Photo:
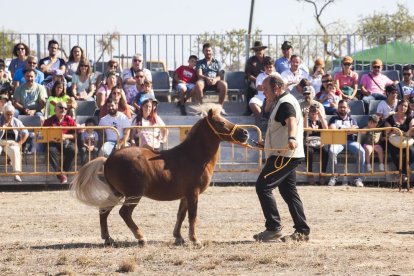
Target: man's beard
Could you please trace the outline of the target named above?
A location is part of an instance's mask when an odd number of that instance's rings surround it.
[[[111,115],[116,115],[116,114],[118,110],[116,109],[111,109],[113,110],[108,110],[108,113]]]

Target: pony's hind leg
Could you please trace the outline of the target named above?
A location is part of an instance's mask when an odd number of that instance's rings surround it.
[[[188,208],[187,206],[187,202],[185,198],[182,198],[180,202],[179,208],[177,214],[177,220],[174,228],[173,235],[175,239],[175,244],[177,245],[181,245],[185,242],[181,234],[181,227],[184,220],[185,219]]]
[[[201,246],[201,242],[197,239],[196,234],[196,227],[197,213],[198,199],[198,195],[196,195],[189,198],[187,198],[188,209],[189,227],[189,237],[190,241],[192,241],[194,245]]]
[[[141,197],[128,197],[130,198],[126,198],[124,203],[122,207],[120,208],[119,213],[120,215],[123,219],[138,241],[140,245],[144,245],[146,244],[146,240],[143,234],[136,224],[135,223],[132,218],[132,213],[134,209],[140,201]]]
[[[113,208],[114,207],[109,207],[105,208],[100,208],[99,211],[100,222],[101,232],[101,237],[104,241],[104,243],[105,245],[109,245],[113,243],[114,241],[110,236],[109,234],[107,220],[109,214]]]

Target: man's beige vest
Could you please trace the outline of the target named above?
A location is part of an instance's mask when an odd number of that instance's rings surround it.
[[[300,106],[298,102],[294,96],[289,93],[279,99],[270,116],[268,123],[268,127],[265,138],[265,149],[266,157],[270,157],[272,155],[276,155],[288,157],[300,158],[304,158],[303,135],[303,118]],[[283,126],[280,122],[276,122],[275,117],[280,106],[284,102],[290,103],[294,108],[296,113],[297,131],[295,138],[298,145],[292,156],[292,151],[287,148],[288,142],[288,129],[287,125]],[[269,148],[276,149],[282,149],[286,148],[286,150],[279,151],[273,150],[269,150]]]

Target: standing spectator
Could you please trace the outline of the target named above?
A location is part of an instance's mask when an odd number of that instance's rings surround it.
[[[36,68],[37,66],[37,58],[34,56],[28,56],[26,62],[26,67],[24,68],[20,68],[16,70],[13,79],[13,85],[14,89],[15,89],[26,82],[25,77],[23,71],[26,69],[31,69],[35,71],[36,73],[35,82],[39,84],[42,84],[44,80],[44,76],[43,72],[42,72]]]
[[[400,129],[403,133],[404,136],[411,137],[414,124],[414,120],[410,113],[409,104],[407,100],[400,100],[397,105],[397,110],[395,114],[388,117],[385,123],[385,127],[394,127]],[[389,151],[393,162],[398,171],[400,162],[400,148],[396,146],[391,143],[388,143]],[[403,175],[403,181],[407,181],[407,161],[406,150],[404,147],[402,150],[402,165],[401,172]],[[414,160],[414,151],[412,147],[409,147],[409,164],[412,164]],[[400,135],[398,131],[389,130],[387,136],[388,138],[393,134]]]
[[[131,113],[126,101],[124,92],[120,86],[116,86],[112,88],[109,98],[112,98],[113,100],[117,105],[117,112],[121,112],[125,114],[129,120],[130,118],[131,120]],[[107,105],[106,105],[101,108],[100,109],[99,118],[101,118],[108,114],[109,110],[107,110]]]
[[[135,86],[136,84],[135,75],[137,70],[140,69],[144,72],[144,74],[147,78],[149,80],[152,82],[152,77],[151,73],[148,69],[144,68],[143,67],[144,58],[143,58],[142,54],[138,53],[132,57],[132,64],[131,68],[125,69],[122,73],[122,78],[124,91],[128,91],[131,86]]]
[[[371,155],[375,151],[378,155],[379,163],[379,171],[385,171],[384,160],[384,153],[383,149],[381,145],[381,139],[382,131],[375,131],[371,130],[366,133],[364,138],[363,145],[365,152],[366,167],[368,172],[372,172],[371,160],[372,162]],[[380,119],[377,115],[371,115],[368,120],[368,124],[366,129],[373,129],[379,127]]]
[[[46,102],[47,94],[45,87],[41,85],[34,82],[35,78],[36,71],[33,69],[25,69],[24,74],[26,82],[18,87],[15,91],[13,99],[16,110],[16,115],[36,115],[43,116],[42,110],[45,106]]]
[[[342,60],[341,65],[342,69],[341,72],[336,73],[334,77],[334,79],[336,83],[337,88],[339,88],[342,94],[342,98],[346,100],[351,100],[355,98],[358,88],[358,75],[357,73],[352,71],[351,68],[353,63],[353,59],[349,56],[345,56]]]
[[[116,83],[117,85],[121,85],[122,83],[122,79],[119,73],[119,65],[118,61],[112,59],[107,62],[104,73],[98,75],[96,79],[96,86],[98,90],[104,85],[108,83],[106,83],[107,77],[108,77],[110,72],[114,74],[116,77]],[[105,101],[102,103],[104,106]]]
[[[162,144],[167,141],[168,131],[166,128],[142,128],[138,129],[134,129],[131,133],[131,143],[141,147],[145,147],[156,150],[160,150]],[[137,116],[134,120],[133,124],[137,126],[149,127],[160,126],[160,127],[165,126],[165,123],[157,113],[157,105],[158,103],[156,99],[147,96],[144,100],[141,109],[137,112]]]
[[[76,125],[75,121],[71,117],[66,114],[67,110],[67,106],[65,102],[58,102],[55,107],[56,114],[45,120],[43,126],[48,127],[62,127],[62,141],[50,142],[48,143],[49,157],[50,162],[52,166],[56,172],[61,171],[62,173],[56,176],[61,181],[61,185],[67,183],[67,175],[63,172],[70,172],[72,169],[75,156],[75,149],[74,140],[76,137],[76,133],[74,129],[64,129],[64,127],[75,127]],[[63,166],[61,169],[61,159],[63,159]],[[61,157],[61,150],[63,155]]]
[[[364,74],[361,78],[361,92],[363,96],[362,100],[363,100],[367,111],[371,100],[386,100],[385,91],[385,86],[395,83],[385,75],[381,73],[383,65],[381,59],[375,59],[372,63],[372,70],[369,74]]]
[[[245,71],[247,81],[248,85],[246,92],[246,102],[248,103],[247,108],[245,115],[251,115],[252,111],[249,105],[250,99],[258,93],[256,85],[256,78],[264,69],[263,61],[265,56],[264,53],[267,46],[264,46],[261,41],[255,41],[254,46],[250,49],[255,52],[255,55],[250,57],[246,62]]]
[[[79,46],[75,46],[71,49],[68,62],[66,64],[66,68],[65,77],[69,83],[70,82],[71,82],[73,75],[75,75],[77,71],[79,64],[82,59],[85,59],[85,57],[83,49]]]
[[[30,50],[28,46],[25,44],[20,42],[13,46],[13,56],[17,57],[13,59],[12,59],[9,65],[8,69],[11,74],[12,79],[17,69],[21,69],[23,70],[26,66],[26,62],[27,58],[30,54]]]
[[[325,70],[324,72],[325,67],[325,63],[323,59],[321,58],[317,58],[314,63],[314,66],[312,72],[309,77],[310,77],[309,82],[310,80],[310,83],[314,89],[314,90],[319,92],[322,85],[322,76],[325,75]]]
[[[411,97],[414,96],[414,87],[413,74],[413,70],[411,65],[405,65],[402,70],[403,72],[403,79],[398,85],[400,93],[403,99],[407,100]]]
[[[253,97],[250,100],[249,104],[250,108],[255,116],[257,120],[259,120],[261,116],[262,112],[262,108],[265,97],[263,91],[263,83],[264,79],[271,75],[277,76],[280,77],[280,74],[275,71],[274,68],[274,62],[272,58],[267,56],[263,59],[264,72],[261,72],[256,78],[256,82],[255,86],[257,90],[257,94]]]
[[[106,101],[106,109],[108,110],[108,114],[106,116],[102,117],[99,123],[99,126],[109,126],[114,127],[118,130],[120,137],[122,147],[127,146],[127,141],[130,133],[129,129],[124,129],[131,126],[129,119],[122,112],[118,112],[118,106],[113,98],[108,98]],[[105,129],[105,134],[104,136],[105,140],[103,145],[101,149],[103,156],[108,157],[116,148],[118,138],[116,134],[113,130],[109,129]]]
[[[77,106],[76,101],[74,98],[66,94],[66,89],[65,84],[61,81],[57,80],[54,84],[51,90],[51,95],[47,100],[49,104],[48,107],[47,117],[53,116],[55,113],[55,106],[59,103],[64,101],[67,105],[68,110],[66,114],[67,114],[73,118],[74,118],[75,111]]]
[[[397,106],[398,100],[398,93],[397,89],[395,85],[387,85],[385,88],[385,92],[387,97],[386,100],[384,100],[380,101],[377,107],[376,114],[379,118],[383,121],[389,117],[389,116],[394,114]]]
[[[199,99],[196,100],[202,104],[203,90],[213,90],[219,93],[219,99],[218,103],[223,106],[227,92],[227,84],[224,80],[224,71],[221,62],[213,57],[213,52],[212,47],[210,43],[205,43],[202,48],[205,58],[198,61],[196,68],[198,77],[198,80],[196,84],[194,95]],[[223,115],[227,115],[224,109],[220,110]]]
[[[39,66],[40,70],[44,73],[45,81],[46,82],[47,82],[51,81],[51,77],[53,72],[58,69],[65,73],[66,69],[66,64],[64,60],[63,59],[58,57],[59,47],[59,43],[55,40],[50,40],[48,44],[48,46],[49,56],[44,58],[39,61]]]
[[[98,155],[99,134],[91,127],[97,126],[96,125],[95,119],[91,117],[91,118],[86,119],[85,124],[86,127],[90,127],[81,133],[81,137],[80,142],[81,146],[80,148],[81,164],[84,165],[89,160],[95,159]]]
[[[281,47],[282,53],[282,57],[281,57],[275,61],[275,65],[276,71],[280,74],[289,69],[290,69],[291,63],[291,59],[294,50],[291,42],[289,41],[284,41],[284,42]],[[301,71],[307,74],[309,73],[309,69],[303,64],[299,65]]]
[[[303,70],[302,70],[300,66],[302,62],[300,57],[297,55],[292,55],[290,59],[290,68],[286,70],[281,73],[282,78],[287,86],[290,86],[295,85],[299,83],[301,79],[305,78],[309,80],[309,76],[307,72]]]
[[[195,84],[197,80],[197,74],[195,69],[198,59],[197,55],[190,55],[188,62],[188,66],[183,65],[176,69],[174,75],[174,80],[176,85],[175,88],[178,92],[180,98],[178,104],[182,115],[187,115],[185,104],[186,100],[193,96]]]
[[[121,83],[117,83],[117,76],[115,72],[113,71],[109,71],[106,77],[104,82],[101,82],[101,85],[96,87],[99,87],[96,93],[96,104],[99,110],[100,109],[105,105],[105,100],[109,97],[111,92],[112,88],[118,85],[121,85]]]
[[[89,62],[87,59],[82,59],[79,63],[76,73],[72,77],[72,85],[71,87],[73,96],[77,100],[81,100],[94,101],[94,95],[96,91],[95,81],[96,81]]]
[[[7,130],[3,128],[4,129],[0,129],[0,155],[4,147],[4,150],[8,158],[10,158],[11,162],[14,172],[21,172],[21,148],[22,144],[26,141],[29,135],[27,129],[11,129]],[[19,120],[13,116],[15,112],[15,109],[11,103],[7,103],[3,108],[3,112],[0,117],[0,127],[9,127],[13,128],[20,127],[24,127],[23,123]],[[19,175],[15,175],[14,180],[21,183],[21,179]]]
[[[357,140],[357,134],[350,131],[347,135],[347,145],[337,144],[332,144],[330,147],[330,151],[328,164],[327,169],[328,172],[332,172],[332,162],[334,165],[336,171],[338,167],[337,164],[337,155],[343,151],[346,147],[349,152],[355,157],[356,162],[358,166],[356,172],[364,173],[365,156],[365,152],[361,144]],[[358,126],[355,120],[351,118],[349,111],[348,103],[344,100],[340,100],[339,102],[337,115],[330,119],[328,125],[329,129],[348,129],[346,130],[358,129]],[[364,185],[361,178],[359,177],[354,180],[355,187],[363,187]],[[330,180],[328,184],[330,186],[334,186],[338,180],[334,175]]]

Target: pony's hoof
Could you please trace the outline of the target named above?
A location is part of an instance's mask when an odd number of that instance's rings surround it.
[[[202,243],[198,240],[193,240],[195,241],[192,241],[194,247],[197,248],[202,248],[203,247]]]
[[[139,240],[138,239],[138,244],[141,248],[142,247],[146,246],[147,242],[148,241],[144,238],[143,238]]]
[[[104,239],[104,245],[107,246],[111,246],[115,244],[115,241],[113,239],[109,237],[109,238]]]
[[[185,244],[185,240],[181,237],[177,237],[175,240],[174,245],[179,246],[181,246]]]

